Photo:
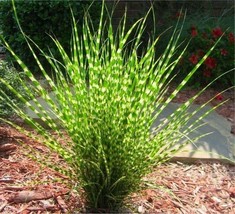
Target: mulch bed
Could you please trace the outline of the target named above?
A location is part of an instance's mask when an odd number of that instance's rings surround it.
[[[199,105],[204,103],[214,97],[209,104],[209,105],[213,106],[217,106],[218,105],[222,102],[226,101],[223,105],[219,106],[216,110],[216,112],[225,118],[230,122],[233,124],[235,123],[235,89],[231,89],[224,92],[225,93],[220,93],[220,92],[214,89],[208,89],[200,95],[196,100],[194,103]],[[193,89],[188,88],[183,90],[182,90],[173,101],[178,103],[182,103],[186,101],[193,96],[199,91],[195,89]],[[173,91],[175,87],[173,86],[169,89],[169,93]]]
[[[222,213],[231,214],[235,213],[235,165],[224,164],[217,162],[209,162],[207,163],[198,161],[193,164],[189,164],[178,162],[164,164],[158,167],[149,175],[145,178],[145,186],[146,190],[133,194],[128,203],[130,211],[141,213],[173,213],[194,214]],[[26,156],[27,150],[18,144],[16,140],[20,140],[27,144],[32,145],[46,155],[48,155],[48,150],[38,142],[34,142],[18,133],[13,129],[7,126],[2,126],[0,129],[0,213],[6,214],[61,213],[79,213],[85,211],[84,202],[79,191],[69,189],[70,180],[64,176],[33,161]],[[213,100],[210,105],[215,105],[227,98],[231,99],[226,104],[216,110],[234,124],[234,91],[228,91],[219,98]],[[184,102],[191,96],[196,93],[196,90],[188,89],[179,94],[174,102]],[[207,90],[207,92],[195,102],[199,104],[206,100],[210,97],[216,95],[216,91],[212,90]],[[58,156],[54,153],[53,158],[55,162],[63,164]]]

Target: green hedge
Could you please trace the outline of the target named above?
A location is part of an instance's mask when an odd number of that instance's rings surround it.
[[[10,85],[18,92],[22,94],[22,96],[26,98],[27,99],[26,93],[20,81],[20,77],[23,78],[24,78],[24,74],[23,73],[19,73],[16,69],[3,60],[0,59],[0,78],[1,78],[5,81],[10,82]],[[21,100],[8,88],[7,88],[5,84],[3,84],[0,80],[0,91],[6,94],[9,98],[11,100],[17,105],[21,108],[23,108],[23,104]],[[13,110],[9,107],[7,100],[4,100],[0,99],[0,117],[9,117],[14,115],[14,114]]]
[[[58,54],[52,40],[48,35],[52,35],[58,39],[66,49],[69,54],[71,34],[71,8],[77,21],[78,25],[81,25],[84,14],[84,9],[91,5],[91,1],[71,1],[67,0],[59,1],[24,1],[16,0],[15,2],[18,16],[23,30],[40,48],[49,53],[48,48],[56,57]],[[34,60],[24,39],[18,27],[15,19],[11,1],[0,1],[0,23],[2,30],[2,34],[13,49],[29,67],[34,73],[38,72],[35,60]],[[101,6],[101,2],[93,2],[90,12],[95,24],[98,23]],[[46,69],[50,71],[50,67],[42,57],[39,57]],[[11,56],[7,52],[7,60],[10,61],[12,60]],[[40,56],[40,52],[38,50],[36,55]]]

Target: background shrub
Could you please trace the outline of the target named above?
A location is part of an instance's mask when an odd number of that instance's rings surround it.
[[[219,43],[216,47],[215,50],[207,60],[203,64],[198,71],[189,82],[188,84],[196,87],[205,86],[214,79],[229,70],[234,68],[234,47],[235,39],[234,34],[230,31],[226,32],[224,28],[219,26],[210,27],[202,29],[198,28],[201,26],[192,25],[188,31],[188,33],[192,39],[188,49],[187,50],[181,60],[178,67],[179,77],[181,78],[188,73],[203,56],[204,56],[205,52],[213,46],[219,37],[223,35],[223,37]],[[234,72],[230,72],[215,82],[217,83],[212,86],[217,88],[224,89],[235,85]]]
[[[20,78],[23,79],[24,79],[23,74],[18,72],[15,68],[9,65],[9,64],[2,60],[0,60],[0,78],[1,78],[7,82],[11,83],[10,84],[13,88],[24,96],[25,94]],[[0,90],[4,92],[9,98],[11,100],[20,107],[22,108],[23,106],[23,104],[17,96],[8,88],[1,82],[0,83]],[[12,107],[11,109],[9,106],[9,105],[6,100],[4,100],[0,99],[0,117],[7,117],[12,115],[13,113]]]
[[[84,8],[86,8],[90,5],[92,1],[72,1],[68,0],[64,1],[22,1],[16,0],[16,6],[21,26],[26,35],[27,35],[44,51],[48,54],[49,48],[53,55],[58,56],[58,52],[56,49],[54,44],[48,34],[56,38],[61,42],[68,54],[69,52],[70,42],[72,30],[71,23],[71,12],[70,8],[72,9],[78,25],[78,31],[80,31],[82,21],[84,14]],[[0,1],[0,24],[2,29],[2,33],[5,38],[17,55],[18,54],[28,67],[35,73],[39,71],[35,61],[28,47],[26,42],[17,25],[14,15],[11,1]],[[96,1],[90,9],[92,18],[94,21],[94,27],[98,22],[101,2]],[[40,56],[39,50],[36,53],[48,71],[51,69],[51,68],[44,58]],[[7,61],[13,61],[13,59],[7,52]]]
[[[208,60],[200,67],[198,71],[187,84],[187,86],[194,87],[200,87],[204,86],[217,77],[234,67],[234,8],[230,1],[216,3],[212,1],[201,2],[191,1],[182,1],[178,2],[173,2],[169,3],[163,2],[155,5],[157,10],[162,11],[158,18],[158,23],[157,34],[160,35],[163,31],[163,30],[175,25],[179,20],[179,23],[185,25],[181,34],[181,41],[184,42],[191,40],[188,48],[176,69],[174,74],[178,74],[174,82],[180,82],[185,75],[195,66],[192,64],[201,59],[202,55],[210,49],[219,37],[223,32],[225,34]],[[235,85],[234,72],[230,72],[222,77],[211,86],[211,87],[223,89]],[[171,34],[171,30],[169,30],[160,37],[160,45],[157,51],[158,56],[160,56],[162,51],[166,46],[167,39]],[[187,9],[187,14],[181,12],[181,8]],[[186,14],[186,19],[183,18]]]

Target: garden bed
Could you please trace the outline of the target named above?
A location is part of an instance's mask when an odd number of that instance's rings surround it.
[[[178,162],[165,164],[155,168],[153,172],[145,178],[145,186],[146,190],[141,191],[133,195],[128,203],[130,211],[142,213],[212,213],[225,213],[230,214],[235,213],[235,166],[216,162],[205,163],[199,160],[195,163],[190,165]],[[27,150],[18,144],[16,140],[21,140],[27,145],[33,145],[33,147],[47,156],[49,151],[46,147],[21,135],[11,128],[3,125],[0,129],[0,146],[2,146],[2,152],[0,148],[0,213],[6,214],[11,213],[69,213],[73,211],[84,212],[84,201],[79,191],[72,191],[67,187],[72,184],[68,178],[29,159],[25,154]],[[218,113],[224,116],[230,121],[234,123],[234,91],[229,91],[215,98],[210,104],[215,105],[224,100],[230,99],[227,103],[217,109]],[[182,91],[175,100],[175,102],[184,102],[198,90],[188,89]],[[216,91],[211,89],[206,91],[196,102],[198,105],[216,95]],[[57,154],[52,157],[57,164],[64,164]]]

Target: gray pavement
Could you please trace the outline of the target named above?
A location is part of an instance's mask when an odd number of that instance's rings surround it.
[[[201,127],[196,131],[191,134],[191,138],[203,134],[212,133],[202,138],[196,142],[188,145],[175,155],[172,160],[188,162],[196,161],[209,160],[216,160],[228,162],[235,162],[235,136],[230,133],[231,127],[231,123],[214,111],[203,119],[203,122],[206,123],[203,127]],[[160,122],[170,114],[176,110],[179,105],[180,104],[170,103],[167,107],[162,113],[159,117],[158,121],[154,122],[153,127],[157,127]],[[39,122],[40,120],[35,113],[28,109],[27,108],[27,113],[33,118]],[[48,105],[39,97],[39,102],[49,111]],[[190,108],[193,109],[198,106],[194,105]],[[198,116],[197,114],[193,119],[194,121]],[[211,107],[206,107],[204,111],[210,108]],[[53,95],[50,95],[52,98],[53,100]]]
[[[207,116],[201,122],[206,124],[204,125],[189,135],[193,138],[202,134],[211,133],[208,135],[203,137],[193,144],[189,144],[174,156],[173,160],[187,161],[192,162],[190,161],[203,160],[219,160],[227,162],[235,162],[235,136],[230,133],[231,127],[231,123],[226,119],[218,114],[214,111]],[[170,104],[159,117],[161,121],[170,114],[176,110],[179,104],[174,103],[170,103]],[[204,110],[198,114],[200,115],[204,112],[210,109],[212,107],[206,106]],[[198,107],[197,105],[193,105],[190,111]],[[157,121],[155,121],[154,126],[156,126],[160,123]],[[199,116],[197,115],[192,119],[195,119]]]

